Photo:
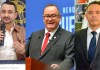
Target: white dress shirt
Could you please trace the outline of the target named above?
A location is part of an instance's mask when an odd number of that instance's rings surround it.
[[[12,32],[14,28],[15,27],[11,28],[11,31],[10,32],[6,30],[4,40],[4,46],[0,46],[0,60],[17,60],[17,58],[14,47],[13,48],[13,43]]]
[[[49,44],[50,40],[52,40],[52,38],[55,33],[59,27],[59,25],[54,31],[50,32],[49,31],[50,34],[50,36],[48,42]],[[44,40],[46,36],[46,34],[48,31],[45,27],[45,34],[43,39],[41,48],[42,48]],[[54,38],[56,38],[55,36]]]
[[[92,29],[88,27],[87,34],[87,50],[89,50],[89,46],[91,39],[93,36],[91,32],[94,31]],[[99,28],[94,32],[97,32],[96,37],[96,44],[97,44],[100,32],[100,28]]]

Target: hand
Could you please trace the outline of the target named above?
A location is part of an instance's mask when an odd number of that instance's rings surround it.
[[[2,31],[0,31],[0,41],[3,40],[4,34],[3,35]]]
[[[15,43],[14,41],[14,47],[17,53],[22,54],[26,53],[25,52],[25,50],[24,46],[25,48],[24,44],[20,44],[17,40]]]
[[[55,69],[59,69],[60,68],[58,64],[53,64],[52,63],[51,68]]]

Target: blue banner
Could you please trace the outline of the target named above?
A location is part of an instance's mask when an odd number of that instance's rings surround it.
[[[32,32],[39,30],[44,28],[44,24],[42,16],[43,15],[43,11],[44,7],[48,4],[53,4],[57,5],[59,9],[62,16],[60,23],[60,26],[65,29],[71,32],[74,32],[74,26],[75,28],[74,19],[75,19],[74,16],[74,0],[33,0],[29,1],[31,0],[26,0],[26,12],[27,10],[26,14],[26,18],[27,16],[26,21],[26,39],[29,37]]]

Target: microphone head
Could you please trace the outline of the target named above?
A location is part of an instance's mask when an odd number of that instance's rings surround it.
[[[5,37],[5,24],[3,22],[1,25],[1,30]],[[0,46],[3,46],[4,44],[4,38],[3,36],[3,40],[0,41]]]
[[[1,32],[2,30],[4,35],[5,33],[5,24],[3,22],[1,25]]]
[[[5,30],[5,24],[3,22],[1,25],[1,30]]]

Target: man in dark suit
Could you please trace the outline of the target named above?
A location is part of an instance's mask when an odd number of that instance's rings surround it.
[[[95,1],[93,2],[92,2],[87,6],[86,13],[85,15],[87,19],[89,24],[88,27],[88,28],[80,30],[81,31],[76,32],[75,37],[75,45],[76,51],[75,55],[76,65],[76,70],[100,70],[100,2]]]
[[[61,28],[59,25],[60,20],[61,16],[59,11],[57,7],[57,6],[50,4],[48,5],[44,8],[43,17],[45,25],[45,29],[41,30],[37,32],[33,32],[30,37],[26,47],[27,47],[26,50],[26,57],[30,57],[29,56],[42,62],[46,64],[51,65],[49,66],[53,69],[69,70],[72,68],[73,64],[74,48],[74,43],[73,34]],[[50,33],[48,43],[45,49],[43,50],[45,51],[42,50],[44,46],[44,42],[47,42],[45,41],[46,35],[49,32]]]

